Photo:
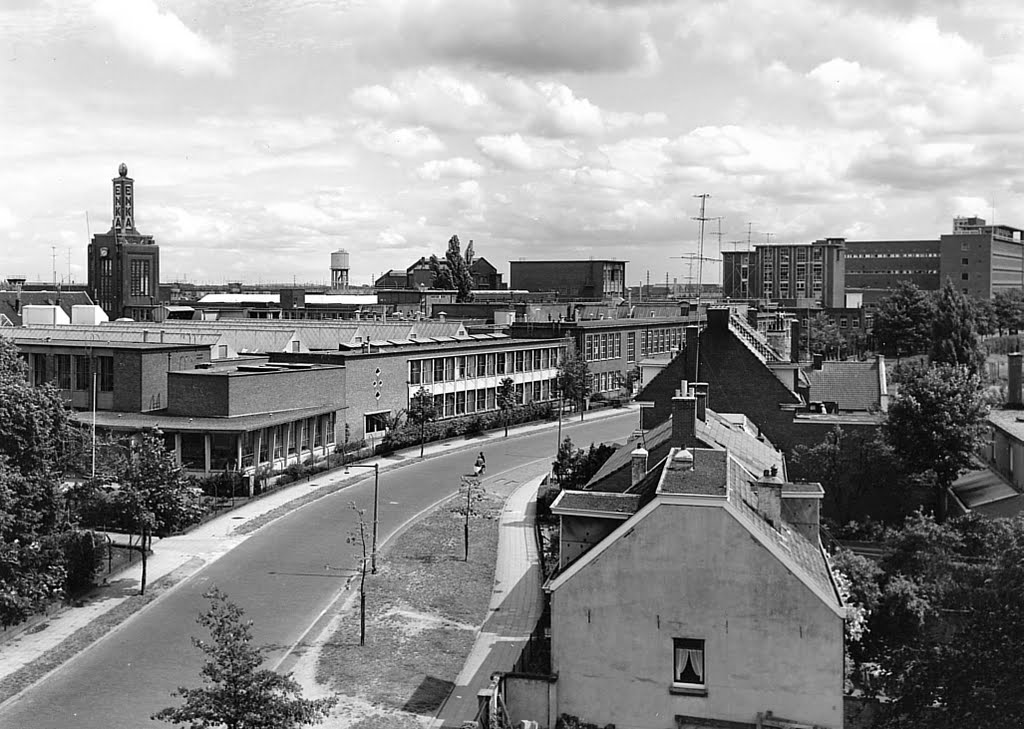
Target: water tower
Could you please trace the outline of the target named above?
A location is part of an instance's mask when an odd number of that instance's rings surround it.
[[[331,253],[331,276],[332,288],[337,289],[347,289],[349,285],[349,253],[343,248]]]

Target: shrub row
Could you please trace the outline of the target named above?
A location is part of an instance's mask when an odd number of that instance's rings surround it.
[[[470,437],[480,434],[485,431],[505,427],[505,415],[500,411],[491,411],[427,423],[423,429],[423,442],[430,442],[463,436]],[[416,446],[420,443],[420,429],[418,425],[406,423],[402,426],[387,433],[382,440],[378,452],[387,453],[404,448]],[[541,420],[552,419],[557,413],[551,402],[536,403],[532,402],[508,411],[508,426]]]

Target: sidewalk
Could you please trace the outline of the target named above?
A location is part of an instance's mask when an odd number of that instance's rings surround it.
[[[255,529],[251,528],[254,521],[278,516],[305,503],[301,500],[326,487],[336,490],[367,478],[368,469],[360,468],[345,474],[339,469],[321,474],[309,481],[297,482],[221,515],[184,534],[156,541],[147,562],[147,591],[163,578],[169,578],[175,584],[189,577],[245,540]],[[94,590],[75,607],[64,607],[45,617],[43,621],[25,630],[12,629],[13,635],[0,643],[0,684],[40,658],[46,663],[47,654],[54,656],[60,644],[102,618],[111,619],[110,613],[138,594],[141,577],[141,560],[136,560],[121,571],[107,577],[106,584]],[[425,446],[424,459],[455,451],[480,449],[481,444],[503,439],[503,431],[497,430],[479,437],[431,443]],[[382,473],[420,462],[418,446],[384,456],[361,461],[361,465],[378,464]],[[544,421],[510,428],[510,438],[556,428],[556,422]],[[604,409],[587,415],[586,421],[619,415],[637,409],[633,406],[622,409]],[[0,691],[0,705],[15,694]],[[563,430],[580,421],[563,418]],[[15,693],[28,686],[23,680]],[[46,674],[60,664],[47,666]],[[516,584],[507,580],[499,584]],[[502,552],[499,546],[499,566]]]
[[[501,515],[493,592],[488,615],[477,636],[473,647],[451,693],[439,710],[433,726],[446,727],[461,727],[464,722],[475,718],[478,707],[477,692],[489,686],[492,673],[499,671],[510,671],[521,653],[543,610],[542,573],[534,529],[536,503],[535,499],[542,477],[537,477],[526,482],[508,497]]]

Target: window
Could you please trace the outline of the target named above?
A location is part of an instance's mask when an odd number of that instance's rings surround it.
[[[91,359],[87,356],[75,355],[75,390],[82,391],[87,391],[91,390]]]
[[[148,296],[151,294],[150,283],[150,264],[148,260],[132,260],[130,263],[130,294],[134,296]]]
[[[487,390],[485,389],[481,389],[476,391],[476,410],[481,411],[487,409],[487,396],[486,398]]]
[[[486,354],[486,372],[487,376],[491,376],[495,375],[496,371],[496,354]]]
[[[58,389],[67,390],[71,390],[71,355],[67,354],[55,354],[56,384]]]
[[[524,353],[521,349],[515,352],[514,359],[514,372],[520,372],[524,371]]]
[[[961,242],[961,252],[965,252],[970,250],[970,246],[969,242],[963,241],[965,242]]]
[[[965,258],[961,258],[961,265],[969,265],[969,258],[963,257]]]
[[[961,280],[966,281],[970,280],[969,279],[969,273],[965,272],[961,274]]]
[[[455,357],[447,357],[443,359],[444,367],[444,381],[455,381]]]
[[[594,340],[593,335],[588,335],[584,336],[585,342],[585,361],[594,361]]]
[[[387,420],[389,415],[388,411],[374,413],[368,413],[364,415],[364,430],[367,435],[379,434],[384,433],[387,429]]]
[[[114,379],[113,356],[101,356],[96,358],[98,379],[98,390],[101,392],[112,392],[114,388]]]
[[[848,320],[846,316],[842,316],[839,320],[839,326],[842,330],[843,329],[847,328],[848,324]]]
[[[423,362],[420,360],[413,360],[409,362],[410,371],[409,382],[415,385],[422,384],[422,366]]]
[[[627,335],[627,362],[636,362],[636,332],[629,332]]]
[[[228,349],[227,345],[217,345],[217,359],[224,359],[228,357]]]
[[[705,689],[707,684],[706,679],[704,653],[704,641],[697,639],[678,639],[673,639],[673,685],[681,688],[698,689]]]
[[[456,393],[455,408],[455,415],[461,415],[466,413],[466,391],[461,391]]]

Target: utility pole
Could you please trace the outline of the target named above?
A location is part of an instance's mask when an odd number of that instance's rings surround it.
[[[700,317],[701,292],[702,284],[702,271],[704,256],[704,250],[703,252],[705,224],[709,218],[705,216],[706,208],[706,201],[711,196],[707,193],[702,193],[693,196],[700,199],[700,215],[692,219],[699,221],[698,260],[698,280],[696,304],[697,321],[699,327]],[[693,382],[699,381],[699,333],[696,339],[696,350],[694,354],[695,370],[693,374]]]

